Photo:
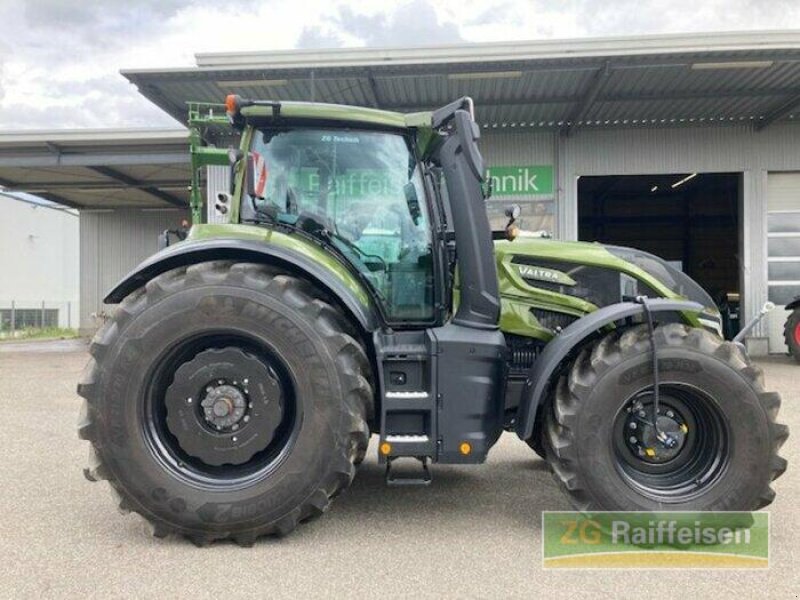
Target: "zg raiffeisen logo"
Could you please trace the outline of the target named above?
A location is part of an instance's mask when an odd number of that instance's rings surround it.
[[[561,511],[555,512],[544,511],[542,515],[543,563],[544,568],[699,568],[767,568],[769,564],[769,513],[731,512],[611,512],[582,513]]]

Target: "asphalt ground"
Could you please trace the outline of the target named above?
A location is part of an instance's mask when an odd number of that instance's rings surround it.
[[[791,436],[782,453],[789,461],[789,470],[775,485],[778,495],[772,507],[771,567],[765,570],[646,571],[546,570],[541,567],[540,511],[570,509],[542,462],[517,438],[506,433],[494,449],[486,465],[466,467],[433,466],[434,483],[428,488],[387,488],[375,457],[375,438],[353,484],[321,519],[302,525],[288,539],[264,539],[248,550],[226,542],[201,549],[180,538],[155,539],[140,516],[118,514],[106,483],[89,484],[81,473],[89,449],[74,433],[80,402],[74,387],[87,358],[85,346],[74,342],[17,344],[0,349],[0,411],[3,437],[0,488],[0,598],[150,598],[327,597],[370,596],[375,598],[432,597],[487,598],[499,597],[642,598],[797,598],[800,593],[800,504],[800,467],[797,438]],[[782,421],[800,435],[800,367],[784,357],[764,359],[768,387],[783,393]]]

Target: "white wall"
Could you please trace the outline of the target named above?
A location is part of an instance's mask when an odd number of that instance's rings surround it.
[[[59,308],[59,327],[78,327],[79,303],[79,220],[76,211],[70,211],[33,204],[0,194],[0,308],[10,308],[12,300],[18,309],[40,309],[44,300],[47,309]]]
[[[119,208],[93,211],[85,210],[80,213],[81,232],[80,247],[81,275],[80,290],[81,305],[80,320],[80,333],[91,334],[101,322],[97,317],[110,308],[101,302],[109,290],[142,261],[158,251],[158,235],[167,229],[175,229],[189,216],[188,212],[180,209],[141,209]]]

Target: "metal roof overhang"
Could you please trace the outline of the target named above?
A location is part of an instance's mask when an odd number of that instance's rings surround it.
[[[280,100],[312,100],[407,111],[435,108],[465,94],[475,98],[478,119],[485,126],[559,128],[566,132],[578,127],[697,125],[749,121],[758,129],[791,116],[800,106],[800,31],[779,31],[610,38],[604,39],[455,45],[425,48],[304,50],[196,55],[196,68],[131,70],[121,71],[149,99],[181,122],[186,121],[186,101],[222,102],[226,93]]]
[[[187,185],[190,178],[187,130],[158,130],[108,129],[104,130],[6,132],[0,133],[0,185],[5,191],[30,193],[73,208],[86,209],[129,207],[147,208],[186,207],[188,203]]]

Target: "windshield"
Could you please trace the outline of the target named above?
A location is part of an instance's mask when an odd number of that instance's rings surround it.
[[[433,267],[431,238],[421,172],[409,139],[404,135],[382,132],[302,128],[298,129],[263,129],[255,132],[251,148],[263,162],[266,177],[260,197],[250,197],[249,202],[256,213],[273,215],[278,221],[289,224],[330,242],[367,278],[382,300],[388,319],[398,321],[426,321],[433,318]]]

